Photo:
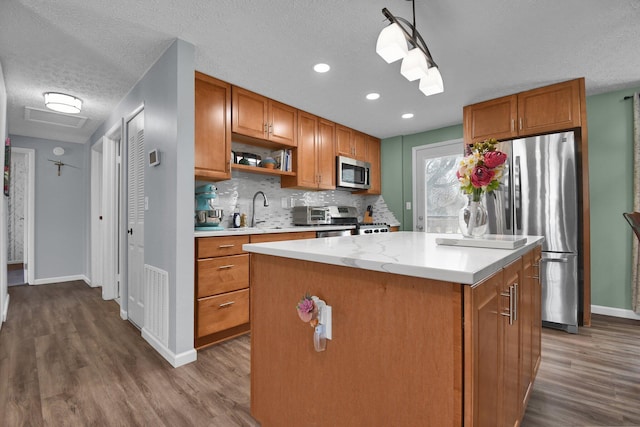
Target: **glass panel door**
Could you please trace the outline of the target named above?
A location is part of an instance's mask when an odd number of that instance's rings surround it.
[[[456,172],[460,161],[463,157],[463,146],[462,139],[413,148],[414,166],[414,231],[422,231],[434,233],[459,233],[458,222],[458,213],[466,202],[466,198],[461,194],[456,176]]]

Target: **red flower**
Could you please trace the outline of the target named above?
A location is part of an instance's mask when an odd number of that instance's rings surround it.
[[[492,151],[484,154],[484,165],[488,168],[494,168],[501,165],[505,162],[507,158],[506,154],[500,151]]]
[[[494,171],[489,170],[486,166],[476,166],[473,171],[471,175],[471,182],[473,186],[477,188],[486,186],[490,184],[495,174]]]

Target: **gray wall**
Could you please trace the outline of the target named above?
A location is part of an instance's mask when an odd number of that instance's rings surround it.
[[[193,349],[194,283],[193,201],[194,187],[193,171],[194,167],[194,47],[187,42],[176,40],[133,88],[91,138],[91,144],[95,143],[115,124],[143,103],[145,110],[145,152],[155,148],[161,152],[162,164],[151,169],[145,164],[145,194],[149,199],[149,208],[145,213],[144,240],[145,248],[144,263],[169,272],[170,299],[169,348],[176,355]]]
[[[88,200],[87,183],[89,179],[89,171],[86,159],[87,145],[48,140],[21,136],[11,135],[12,147],[35,149],[35,266],[34,275],[36,281],[82,275],[86,275],[86,231],[88,219]],[[57,167],[49,159],[58,160],[73,166],[62,166],[60,176],[57,176]],[[65,154],[59,157],[54,156],[52,150],[57,146],[64,148]]]

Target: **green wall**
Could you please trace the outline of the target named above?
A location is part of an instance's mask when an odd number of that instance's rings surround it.
[[[633,116],[631,100],[624,100],[625,96],[640,90],[639,86],[638,88],[587,97],[587,105],[589,152],[590,206],[591,218],[591,262],[592,304],[631,310],[631,244],[633,235],[621,213],[633,211]]]
[[[632,101],[622,98],[640,90],[640,87],[587,97],[587,119],[588,123],[591,232],[591,266],[592,304],[596,305],[631,310],[630,257],[632,232],[622,217],[623,212],[631,212],[633,204],[632,189],[633,165],[633,124]],[[462,124],[411,135],[390,138],[382,140],[382,193],[385,201],[401,223],[401,230],[413,230],[412,211],[405,209],[405,202],[412,202],[412,147],[461,138],[463,134]]]

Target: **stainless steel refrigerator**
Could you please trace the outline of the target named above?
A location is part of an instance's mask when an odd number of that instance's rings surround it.
[[[540,268],[542,291],[542,318],[544,326],[559,328],[571,333],[577,333],[579,293],[578,272],[578,195],[576,169],[575,145],[573,131],[515,140],[501,143],[499,149],[508,155],[508,163],[500,188],[492,194],[485,196],[489,215],[489,234],[541,235],[545,237]]]

